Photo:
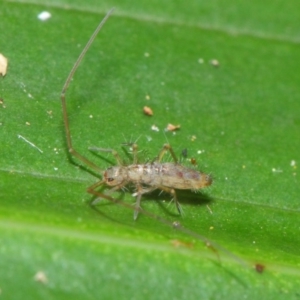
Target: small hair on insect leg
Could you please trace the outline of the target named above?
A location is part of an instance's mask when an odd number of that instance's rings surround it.
[[[175,203],[174,198],[172,198],[167,205],[168,208],[174,201],[175,206],[177,210],[181,216],[184,216],[184,212],[182,207],[178,201],[177,204]]]
[[[129,140],[128,142],[127,139],[126,139],[124,134],[122,134],[125,141],[125,143],[124,141],[121,145],[127,146],[129,145],[138,144],[138,142],[142,135],[140,135],[134,140],[136,141],[132,141],[133,139],[132,134]]]

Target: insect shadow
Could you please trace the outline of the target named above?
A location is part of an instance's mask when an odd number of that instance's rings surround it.
[[[176,190],[177,195],[180,200],[180,203],[184,205],[184,206],[188,205],[196,207],[197,206],[205,206],[213,202],[214,200],[213,198],[206,194],[199,192],[195,193],[189,190]],[[173,201],[165,196],[169,196],[164,193],[162,193],[158,190],[156,190],[148,194],[145,194],[143,198],[143,202],[156,200],[157,203],[163,211],[167,214],[171,216],[177,217],[179,212],[175,212],[169,204]],[[167,205],[164,205],[166,201]],[[184,211],[183,214],[184,216]]]
[[[162,211],[167,215],[174,217],[178,217],[178,213],[177,209],[174,213],[174,206],[170,205],[172,201],[167,193],[164,193],[158,190],[155,190],[151,192],[144,195],[143,199],[143,203],[155,201]],[[212,203],[214,199],[208,195],[200,192],[195,193],[189,190],[176,190],[177,195],[180,200],[181,204],[188,205],[196,207],[197,206],[205,206]],[[100,204],[95,205],[95,202],[99,202],[99,199],[96,195],[86,202],[93,208],[98,207],[101,209],[101,207],[113,205],[117,203],[123,202],[126,194],[125,191],[115,191],[116,195],[114,195],[115,203],[102,201],[101,200]],[[126,187],[126,192],[134,193],[134,187]],[[108,188],[103,185],[99,192],[102,193]]]

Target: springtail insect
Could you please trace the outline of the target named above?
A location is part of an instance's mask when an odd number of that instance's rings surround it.
[[[93,34],[74,65],[66,81],[61,94],[62,105],[67,142],[69,153],[102,175],[102,180],[88,188],[87,191],[92,194],[98,196],[99,199],[104,198],[110,200],[107,194],[96,191],[103,185],[110,187],[110,192],[119,190],[130,184],[134,186],[135,190],[134,195],[136,198],[136,203],[134,209],[134,219],[137,219],[138,214],[141,209],[140,204],[142,195],[153,191],[157,189],[167,192],[172,196],[179,214],[182,214],[182,210],[177,198],[175,190],[198,190],[204,187],[211,185],[213,179],[208,175],[184,166],[180,164],[172,148],[169,144],[164,145],[158,156],[151,163],[140,164],[138,161],[138,148],[136,144],[127,144],[132,147],[133,159],[133,164],[128,165],[124,165],[119,155],[115,150],[109,149],[97,148],[96,151],[110,152],[116,159],[117,165],[109,168],[103,171],[97,166],[85,157],[80,154],[73,148],[66,106],[65,93],[74,74],[82,59],[98,33],[106,21],[113,11],[113,8],[106,15]],[[162,162],[162,158],[167,151],[170,152],[174,162]]]
[[[150,163],[140,164],[138,160],[138,147],[135,143],[128,144],[132,149],[133,159],[133,163],[129,165],[125,165],[116,151],[111,149],[96,148],[95,150],[111,153],[116,159],[117,165],[103,170],[73,148],[66,103],[66,99],[65,95],[71,80],[88,49],[114,9],[111,9],[100,23],[84,48],[81,53],[70,72],[63,87],[61,94],[62,107],[65,131],[67,144],[70,155],[76,158],[84,164],[101,175],[102,179],[98,182],[87,188],[87,192],[97,197],[94,204],[100,199],[106,199],[112,202],[121,205],[134,211],[134,219],[136,220],[139,212],[161,222],[195,238],[204,241],[206,245],[215,250],[217,248],[238,260],[241,260],[220,246],[210,241],[197,233],[185,228],[178,222],[171,222],[149,212],[141,209],[140,202],[143,195],[151,192],[157,189],[167,192],[172,196],[178,212],[181,214],[182,210],[178,201],[175,190],[198,190],[212,184],[212,178],[208,175],[190,168],[188,168],[180,164],[172,148],[169,144],[164,145],[158,156]],[[130,184],[135,188],[134,195],[136,198],[136,204],[132,205],[122,201],[117,200],[109,194],[121,189]],[[162,162],[162,159],[166,152],[170,153],[174,162]],[[108,193],[102,193],[98,190],[104,185],[110,188]]]

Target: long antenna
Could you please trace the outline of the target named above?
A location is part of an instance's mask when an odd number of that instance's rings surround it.
[[[70,129],[69,124],[68,113],[67,115],[66,99],[65,95],[70,83],[70,82],[74,75],[83,58],[90,47],[92,43],[103,26],[114,10],[113,7],[106,15],[97,27],[79,56],[68,76],[62,90],[61,95],[62,106],[64,123],[67,143],[69,153],[77,158],[84,163],[98,172],[103,171],[99,167],[85,157],[80,154],[73,148]]]
[[[84,163],[98,172],[103,172],[99,167],[76,151],[73,147],[72,142],[68,116],[67,114],[66,101],[65,95],[71,81],[75,73],[83,58],[101,29],[115,9],[113,7],[106,15],[97,27],[79,56],[77,60],[73,66],[67,78],[62,90],[61,95],[62,106],[64,123],[67,143],[69,153]],[[178,222],[173,222],[173,223],[140,208],[138,208],[138,211],[153,219],[158,221],[190,236],[202,241],[209,247],[213,250],[219,249],[238,262],[243,265],[246,265],[244,261],[230,252],[228,250],[213,242],[203,236],[184,227]],[[137,208],[134,206],[121,201],[121,202],[108,195],[97,192],[94,188],[103,184],[103,179],[101,181],[89,187],[87,191],[92,194],[101,198],[105,198],[113,203],[117,203],[132,210],[136,211]],[[175,153],[171,149],[171,153],[176,163],[177,159]],[[162,151],[159,156],[161,158],[165,151]]]

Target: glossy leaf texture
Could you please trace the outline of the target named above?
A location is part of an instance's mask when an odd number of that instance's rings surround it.
[[[62,299],[73,297],[84,299],[218,299],[258,298],[269,299],[297,299],[300,269],[299,207],[300,121],[299,84],[300,80],[299,17],[292,7],[297,5],[297,1],[250,1],[211,2],[191,1],[162,2],[158,1],[4,1],[0,3],[0,51],[9,61],[7,75],[0,78],[0,150],[0,291],[3,296],[13,299],[35,298]],[[111,6],[117,7],[84,59],[73,79],[67,94],[67,104],[74,147],[103,170],[116,162],[109,153],[91,153],[89,147],[111,148],[117,150],[125,161],[131,161],[121,143],[137,141],[140,150],[139,155],[146,161],[153,159],[165,143],[169,142],[185,165],[193,167],[189,159],[195,159],[199,169],[213,175],[214,184],[200,193],[179,192],[178,197],[185,214],[179,218],[168,194],[153,193],[143,197],[142,208],[172,223],[178,221],[191,233],[178,231],[142,214],[134,223],[132,210],[104,201],[95,207],[89,205],[92,198],[85,190],[100,179],[101,175],[70,161],[66,145],[60,99],[62,87],[75,61],[95,28]],[[112,195],[128,203],[134,203],[131,190]],[[36,17],[43,11],[50,11],[51,18],[43,22]],[[176,132],[165,132],[168,123],[181,126]],[[143,114],[143,106],[150,106],[154,113],[151,117]],[[212,241],[214,246],[205,245],[197,235],[203,236]],[[187,149],[187,158],[182,157],[183,149]]]

